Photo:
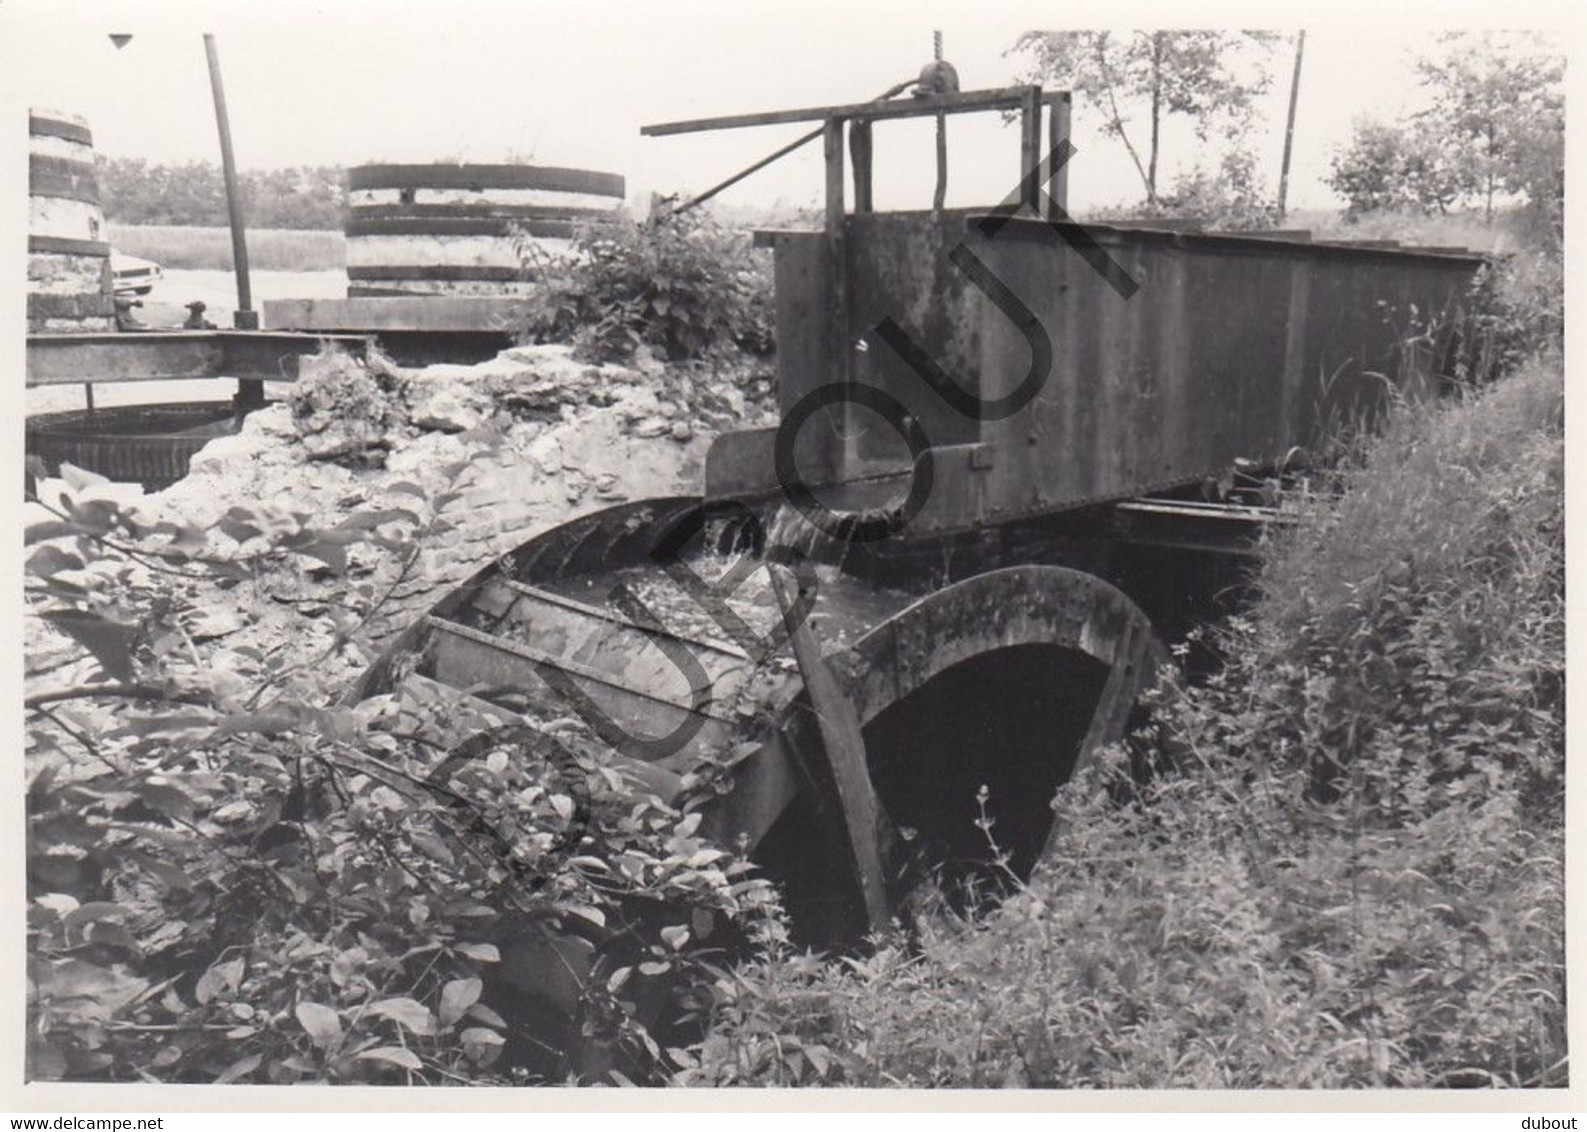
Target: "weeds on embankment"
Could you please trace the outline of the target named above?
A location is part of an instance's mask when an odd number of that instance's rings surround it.
[[[721,1007],[685,1083],[1183,1088],[1558,1085],[1567,1083],[1563,909],[1563,393],[1558,365],[1537,362],[1479,395],[1433,406],[1404,406],[1343,474],[1345,490],[1267,548],[1255,607],[1216,634],[1226,667],[1206,685],[1164,693],[1144,743],[1167,766],[1143,785],[1131,777],[1125,751],[1108,751],[1060,793],[1052,861],[993,915],[970,921],[945,917],[926,924],[910,948],[886,942],[868,957],[826,962],[785,952],[740,969],[720,981]]]

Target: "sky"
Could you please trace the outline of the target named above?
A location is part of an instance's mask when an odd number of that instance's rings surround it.
[[[376,161],[513,160],[614,171],[627,176],[630,199],[711,185],[810,128],[792,125],[669,138],[641,138],[641,124],[682,118],[861,101],[916,73],[931,56],[931,31],[940,28],[964,90],[1009,85],[1019,63],[1005,54],[1021,31],[1035,27],[1264,26],[1292,35],[1303,9],[1251,4],[1193,5],[985,0],[979,3],[701,0],[553,2],[290,0],[245,4],[0,0],[0,73],[8,102],[67,110],[87,117],[102,153],[161,162],[214,160],[219,152],[200,33],[218,37],[238,161],[244,168]],[[1412,60],[1442,26],[1494,18],[1493,4],[1337,3],[1304,12],[1307,34],[1289,199],[1293,207],[1330,207],[1339,203],[1323,182],[1329,159],[1360,115],[1395,117],[1417,99]],[[1016,134],[990,114],[950,122],[950,204],[988,204],[1012,189],[1018,163]],[[875,144],[878,207],[927,207],[934,175],[929,122],[878,124]],[[1141,185],[1121,145],[1098,134],[1096,109],[1079,105],[1071,203],[1078,208],[1140,199]],[[821,189],[818,145],[750,177],[721,199],[744,206],[814,205]],[[1270,185],[1277,181],[1294,40],[1286,37],[1272,54],[1273,87],[1258,109],[1257,160]],[[1164,184],[1200,154],[1182,127],[1166,139]],[[1534,26],[1558,19],[1546,9],[1510,4],[1497,15]],[[133,34],[126,48],[112,47],[109,32]]]

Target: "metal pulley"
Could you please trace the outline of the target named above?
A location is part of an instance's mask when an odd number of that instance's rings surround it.
[[[952,64],[939,58],[922,67],[914,92],[917,97],[926,97],[959,92],[960,88],[958,75]]]

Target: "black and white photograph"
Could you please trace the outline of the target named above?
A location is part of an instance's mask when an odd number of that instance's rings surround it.
[[[602,1106],[905,1104],[1084,1109],[1149,1094],[1151,1108],[1500,1113],[1492,1128],[1564,1128],[1587,1108],[1569,1055],[1582,926],[1566,886],[1566,91],[1582,19],[1561,8],[822,2],[0,3],[7,356],[13,376],[18,733],[8,817],[7,1106],[19,1115],[343,1108],[415,1112]],[[17,1123],[12,1128],[186,1128],[175,1124]]]

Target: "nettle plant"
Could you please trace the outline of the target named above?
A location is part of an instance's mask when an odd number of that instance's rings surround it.
[[[722,947],[782,932],[773,891],[730,853],[700,837],[694,807],[721,783],[702,772],[671,805],[642,792],[576,719],[531,724],[473,741],[460,759],[452,739],[478,724],[449,704],[388,695],[349,705],[314,679],[388,606],[393,588],[414,578],[424,542],[449,536],[447,509],[463,492],[397,485],[412,505],[360,512],[329,528],[270,507],[234,507],[210,527],[147,521],[100,490],[100,478],[69,467],[34,500],[54,514],[27,530],[26,594],[34,614],[91,657],[82,682],[28,691],[28,1075],[34,1079],[212,1082],[512,1083],[599,1077],[621,1081],[663,1078],[688,1057],[662,1044],[670,997],[698,1010]],[[309,656],[293,639],[271,648],[197,642],[191,628],[218,596],[295,581],[309,568],[343,583],[329,645]],[[576,978],[552,1043],[537,1024],[535,949]],[[394,580],[357,579],[360,553],[397,561]]]

